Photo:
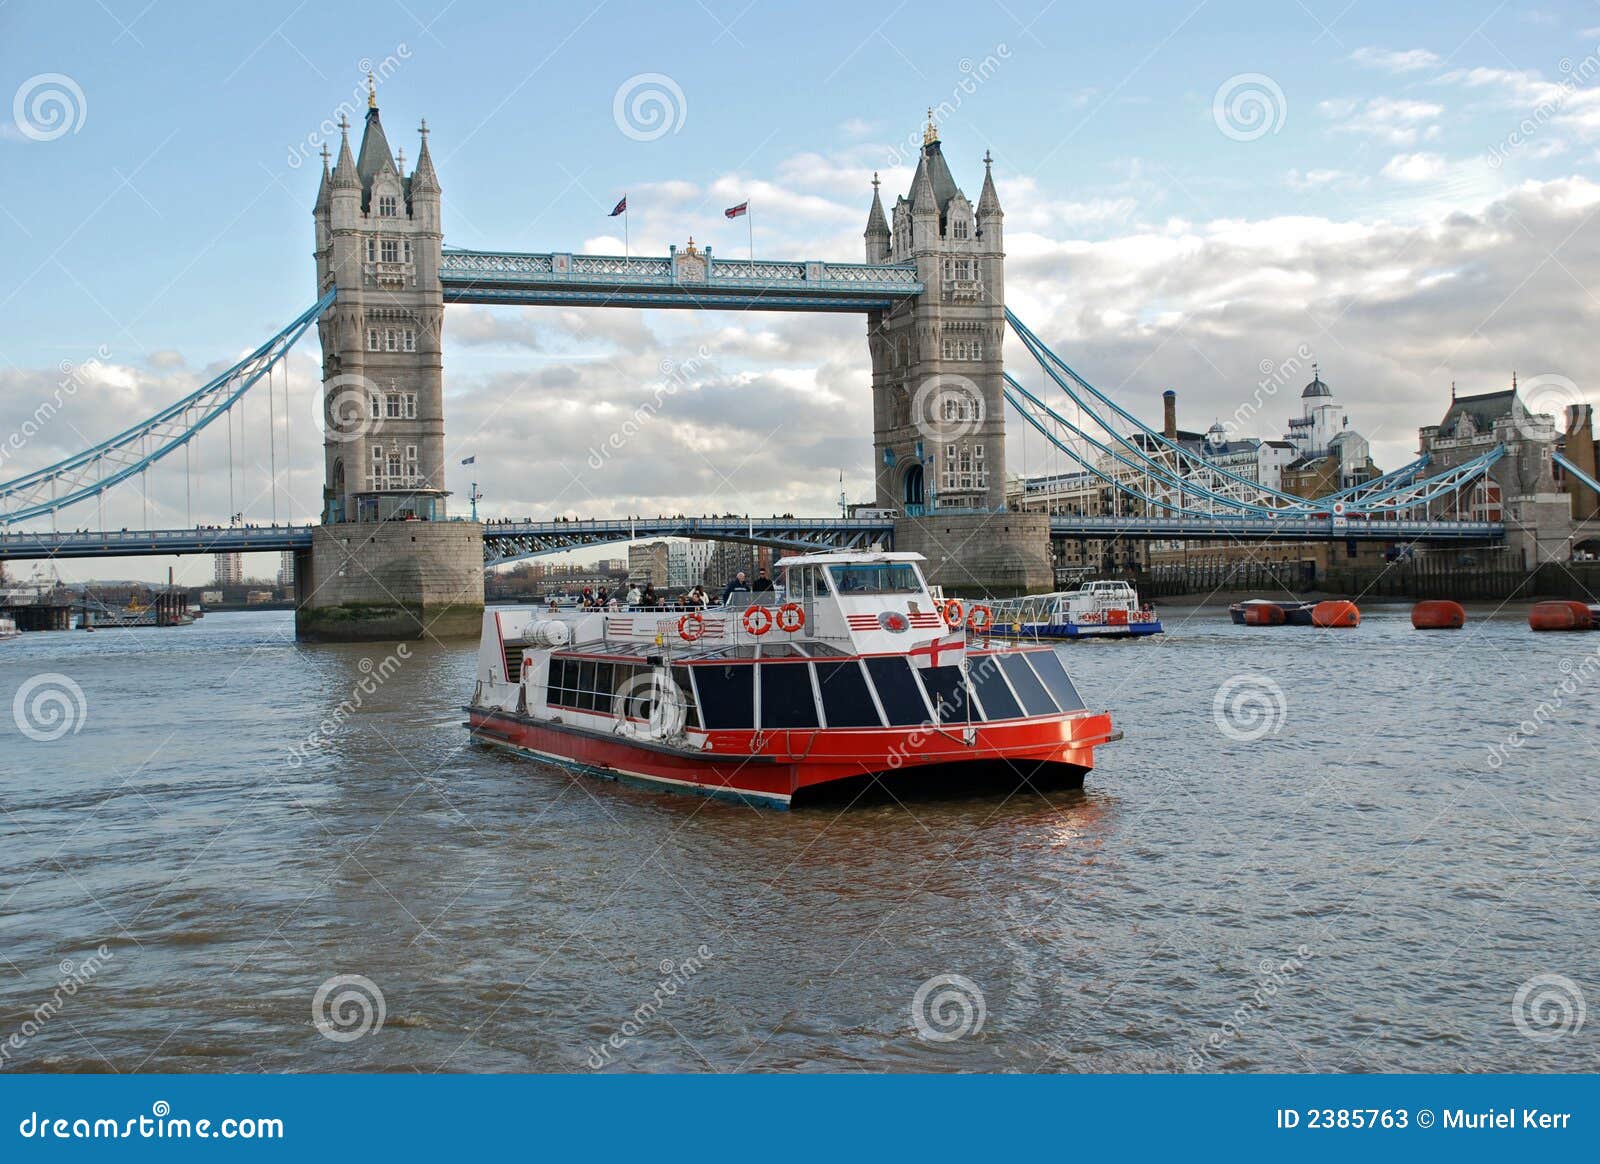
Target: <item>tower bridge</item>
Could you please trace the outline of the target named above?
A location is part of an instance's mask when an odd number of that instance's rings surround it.
[[[976,203],[956,184],[931,117],[910,187],[886,209],[874,177],[861,262],[724,259],[692,243],[656,257],[467,250],[443,247],[442,194],[424,121],[414,168],[402,172],[371,94],[358,150],[344,125],[336,161],[325,156],[313,207],[317,303],[239,364],[159,414],[55,465],[0,483],[0,559],[291,550],[297,555],[297,632],[308,638],[388,638],[477,632],[486,564],[664,535],[807,549],[887,545],[928,555],[932,580],[955,589],[1023,592],[1051,584],[1050,539],[1202,539],[1466,543],[1501,540],[1515,529],[1495,477],[1510,463],[1525,480],[1538,451],[1509,453],[1518,425],[1466,456],[1440,449],[1432,477],[1427,456],[1405,469],[1312,498],[1283,492],[1149,427],[1073,370],[1005,307],[1004,220],[988,154]],[[446,477],[441,330],[447,303],[863,313],[871,365],[875,518],[722,518],[476,523],[451,512]],[[17,527],[103,495],[182,449],[278,366],[297,337],[315,323],[322,349],[324,490],[319,521],[282,527],[58,533]],[[1024,513],[1007,506],[1006,416],[1015,415],[1117,501],[1103,514]],[[1002,356],[1008,332],[1049,386],[1041,396],[1008,371]]]

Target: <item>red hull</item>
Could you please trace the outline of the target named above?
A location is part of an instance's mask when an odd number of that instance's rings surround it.
[[[1079,778],[1093,766],[1093,747],[1115,737],[1108,712],[974,724],[974,744],[963,741],[964,724],[933,727],[709,732],[709,750],[693,753],[621,736],[550,724],[496,710],[472,708],[468,726],[480,741],[589,771],[608,778],[638,781],[684,791],[786,807],[801,791],[887,773],[903,774],[913,788],[918,770],[952,770],[1003,767],[1023,778],[1042,765],[1069,770]]]

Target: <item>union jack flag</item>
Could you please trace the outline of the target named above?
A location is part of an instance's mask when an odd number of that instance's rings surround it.
[[[609,216],[614,217],[624,214],[627,209],[627,198],[625,195],[614,207]]]

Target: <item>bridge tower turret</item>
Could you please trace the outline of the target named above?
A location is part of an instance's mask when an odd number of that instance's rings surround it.
[[[868,318],[873,374],[876,505],[900,510],[896,546],[927,553],[942,584],[971,589],[1016,590],[1049,585],[1048,530],[1035,515],[1007,513],[1002,347],[1005,333],[1003,215],[992,177],[992,159],[985,154],[985,179],[976,209],[955,182],[944,155],[931,109],[909,195],[897,198],[887,224],[875,189],[865,237],[868,263],[915,263],[924,293]]]
[[[440,339],[443,319],[441,197],[424,120],[416,166],[408,177],[389,146],[369,76],[368,103],[359,151],[352,154],[346,118],[336,164],[324,170],[314,209],[318,294],[336,291],[334,304],[318,323],[322,347],[325,475],[322,522],[303,570],[297,564],[297,626],[303,638],[390,638],[476,632],[482,603],[481,527],[471,522],[446,524],[445,453]]]

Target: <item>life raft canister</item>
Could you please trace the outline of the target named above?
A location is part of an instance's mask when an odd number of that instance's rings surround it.
[[[1546,601],[1537,603],[1530,609],[1528,617],[1530,628],[1535,631],[1584,631],[1594,629],[1594,618],[1586,604],[1574,601]]]
[[[1421,630],[1450,629],[1462,629],[1466,620],[1465,610],[1459,603],[1448,600],[1426,600],[1417,603],[1411,613],[1411,621],[1414,628]]]
[[[1347,600],[1328,600],[1317,603],[1312,612],[1312,625],[1324,628],[1349,628],[1358,626],[1360,621],[1360,612],[1355,604]]]

